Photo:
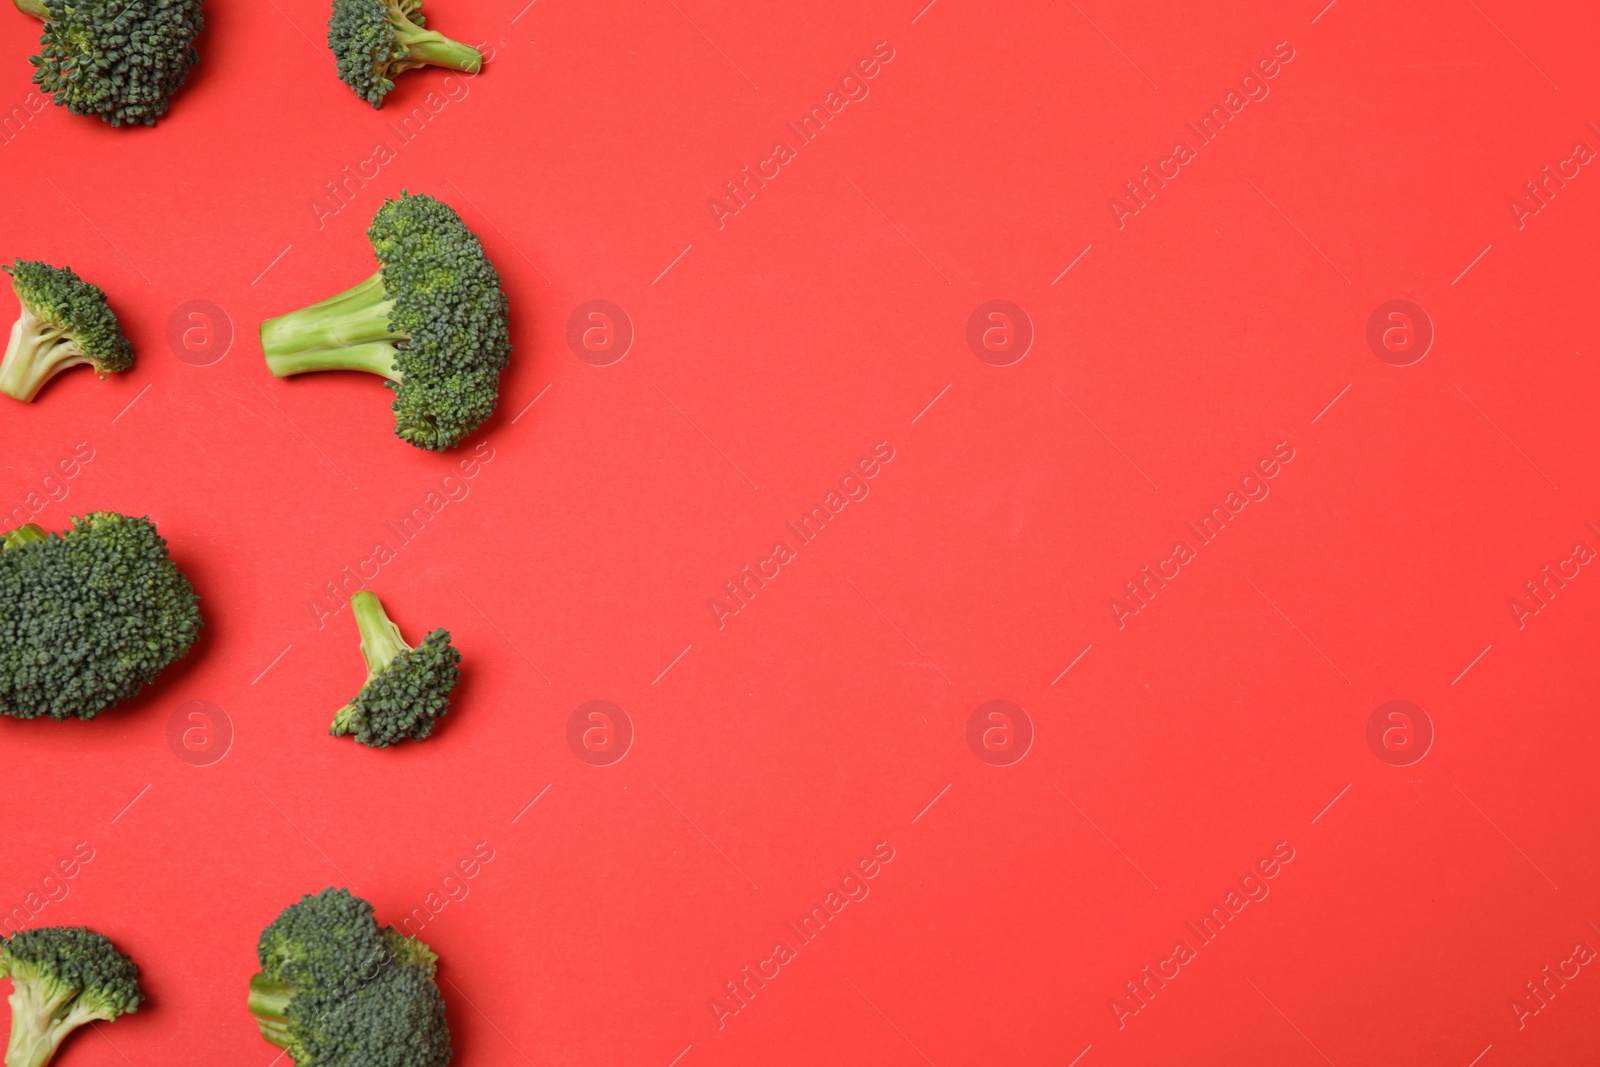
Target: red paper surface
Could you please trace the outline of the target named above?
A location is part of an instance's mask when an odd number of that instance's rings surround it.
[[[697,1],[436,3],[429,25],[492,53],[480,77],[413,72],[376,112],[338,82],[323,43],[326,3],[209,4],[200,64],[160,127],[117,131],[29,98],[33,23],[3,12],[0,254],[67,263],[108,290],[140,359],[114,381],[74,371],[30,405],[0,404],[0,505],[55,530],[86,509],[149,513],[202,594],[208,627],[190,656],[138,699],[90,723],[0,722],[7,811],[0,895],[21,906],[78,847],[93,853],[29,924],[93,924],[138,959],[150,1000],[138,1014],[73,1039],[64,1064],[270,1064],[243,1000],[259,929],[304,892],[348,884],[436,949],[459,1064],[1321,1064],[1576,1064],[1600,1054],[1599,877],[1595,783],[1599,516],[1595,421],[1600,19],[1573,4],[1296,2],[1212,7],[1072,1],[745,5]],[[357,374],[274,380],[259,356],[258,322],[355,284],[375,268],[363,231],[381,201],[404,188],[446,199],[480,235],[506,281],[516,347],[497,415],[456,454],[424,454],[393,437],[386,390]],[[454,711],[428,743],[373,752],[325,731],[364,676],[354,628],[327,584],[378,591],[408,636],[448,626],[467,660]],[[794,129],[816,107],[828,120],[810,142]],[[796,531],[817,506],[829,520],[810,541]]]

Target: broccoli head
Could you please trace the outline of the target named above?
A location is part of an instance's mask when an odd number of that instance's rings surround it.
[[[289,906],[262,932],[257,951],[262,970],[249,980],[248,1007],[266,1041],[287,1051],[298,1067],[445,1067],[452,1052],[443,999],[434,981],[437,957],[424,943],[405,937],[391,926],[378,927],[370,903],[344,889],[329,888]]]
[[[385,202],[375,215],[367,235],[380,266],[376,274],[355,287],[320,302],[261,324],[261,342],[269,371],[279,377],[325,370],[359,370],[382,375],[394,395],[395,434],[417,447],[438,451],[455,446],[489,417],[497,404],[500,372],[507,365],[511,349],[506,300],[499,277],[477,238],[451,207],[427,195],[402,194]]]
[[[23,719],[40,717],[92,719],[104,709],[136,693],[169,664],[187,653],[202,624],[194,588],[169,557],[165,541],[148,518],[98,511],[75,519],[64,535],[48,534],[32,523],[9,532],[0,541],[0,713]]]
[[[8,939],[0,937],[0,976],[10,976],[14,990],[9,999],[12,1017],[11,1032],[5,1060],[7,1067],[45,1067],[69,1033],[90,1021],[112,1021],[122,1014],[135,1012],[143,999],[138,982],[138,967],[105,936],[83,927],[50,927],[19,931]]]
[[[460,652],[452,646],[449,631],[434,629],[414,648],[405,643],[398,627],[390,620],[377,597],[364,589],[352,595],[351,604],[361,638],[361,650],[368,668],[368,678],[355,698],[337,712],[329,731],[336,736],[350,734],[361,744],[381,749],[407,739],[421,741],[430,735],[437,720],[449,710],[450,696],[459,679]]]
[[[327,42],[336,59],[338,77],[376,108],[381,107],[385,95],[394,88],[393,77],[405,71],[431,65],[476,74],[481,69],[482,57],[477,50],[425,28],[425,18],[421,13],[421,0],[334,0]]]
[[[36,69],[33,81],[74,114],[97,116],[113,126],[140,123],[153,126],[168,110],[171,96],[180,87],[198,55],[193,42],[203,25],[200,0],[13,0],[19,10],[44,21],[41,54],[29,58]]]
[[[19,258],[10,266],[1,268],[8,274],[22,310],[12,329],[0,370],[0,391],[18,400],[30,402],[54,375],[79,364],[90,364],[101,377],[130,369],[133,363],[133,350],[100,288],[80,278],[70,267],[60,268]]]

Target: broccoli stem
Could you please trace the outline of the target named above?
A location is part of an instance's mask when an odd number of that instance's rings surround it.
[[[46,383],[57,374],[74,365],[90,362],[64,330],[51,326],[23,305],[22,313],[13,325],[5,354],[0,364],[0,392],[25,402],[31,402]]]
[[[293,995],[293,990],[287,986],[269,979],[261,972],[252,976],[249,985],[248,1009],[257,1022],[263,1039],[280,1048],[288,1048],[291,1041],[287,1009]]]
[[[31,542],[48,540],[48,536],[43,529],[36,524],[29,523],[16,528],[6,533],[0,543],[5,548],[14,548]]]
[[[476,49],[450,39],[434,31],[416,30],[399,34],[402,43],[406,45],[410,59],[420,60],[432,65],[473,74],[479,73],[483,57]]]
[[[49,18],[48,12],[42,0],[14,0],[16,8],[23,13],[44,20]]]
[[[50,1062],[67,1036],[80,1026],[94,1019],[105,1019],[113,1017],[81,1002],[75,1003],[63,1014],[62,1010],[78,991],[64,987],[49,996],[35,983],[25,979],[19,982],[13,974],[13,993],[9,999],[12,1016],[12,1028],[5,1061],[7,1067],[43,1067]]]
[[[409,651],[411,647],[405,642],[397,625],[390,620],[378,598],[365,589],[352,594],[351,601],[361,641],[361,650],[369,669],[369,681],[376,676],[402,652]]]
[[[389,323],[394,303],[386,296],[381,270],[363,282],[343,292],[299,310],[264,322],[261,327],[262,348],[270,372],[279,377],[317,371],[354,370],[377,374],[399,383],[402,376],[394,362],[394,341],[404,340],[406,335],[392,331]]]

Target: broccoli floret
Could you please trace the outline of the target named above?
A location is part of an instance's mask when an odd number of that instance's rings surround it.
[[[204,25],[200,0],[14,0],[17,9],[44,21],[41,54],[29,58],[36,69],[33,81],[74,114],[95,115],[114,126],[139,123],[150,126],[167,113],[171,96],[183,83],[198,54],[192,43]]]
[[[476,75],[481,68],[482,56],[477,50],[424,28],[426,19],[421,13],[421,0],[334,0],[329,26],[328,45],[336,57],[338,76],[358,94],[379,109],[386,94],[394,88],[394,75],[431,64]]]
[[[352,734],[357,742],[377,749],[408,739],[420,742],[430,735],[437,720],[449,710],[450,696],[459,679],[460,652],[452,646],[449,632],[439,628],[426,635],[417,647],[408,646],[376,596],[362,589],[352,596],[351,605],[361,639],[361,650],[368,668],[368,678],[355,698],[337,712],[329,731],[333,736]]]
[[[100,288],[80,278],[70,267],[57,268],[42,262],[18,259],[11,266],[1,267],[11,278],[12,287],[21,306],[0,369],[0,392],[25,402],[32,401],[45,383],[60,372],[82,363],[92,365],[100,377],[129,370],[133,363],[133,350]]]
[[[248,1007],[266,1041],[288,1051],[297,1067],[444,1067],[452,1052],[443,999],[434,981],[437,957],[424,943],[405,937],[391,926],[377,927],[370,903],[344,889],[329,888],[289,906],[263,931],[257,949],[262,971],[250,978]]]
[[[195,589],[167,555],[167,544],[149,519],[99,511],[75,518],[65,535],[48,534],[32,523],[7,533],[0,542],[0,713],[19,718],[89,719],[141,689],[192,646],[202,624]]]
[[[279,377],[325,370],[359,370],[382,375],[394,395],[395,434],[417,447],[438,451],[453,447],[490,417],[497,403],[500,373],[510,359],[507,301],[499,277],[477,238],[451,207],[427,195],[402,194],[383,203],[366,233],[380,265],[377,274],[341,294],[261,324],[261,342],[269,371]]]
[[[10,976],[14,990],[9,999],[12,1017],[6,1067],[45,1067],[71,1031],[91,1021],[112,1021],[122,1014],[135,1012],[143,999],[138,982],[138,967],[105,936],[83,927],[50,927],[19,931],[8,939],[0,937],[0,976]]]

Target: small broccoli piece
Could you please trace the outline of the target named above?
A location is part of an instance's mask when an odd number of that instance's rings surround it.
[[[450,696],[459,679],[460,652],[452,646],[449,632],[439,628],[426,635],[417,647],[408,646],[376,596],[362,589],[352,596],[351,604],[361,639],[361,650],[368,668],[368,677],[357,697],[338,711],[329,730],[334,737],[350,734],[361,744],[381,749],[406,739],[421,741],[430,735],[437,720],[449,710]]]
[[[5,1060],[7,1067],[43,1067],[51,1061],[64,1039],[75,1029],[91,1021],[112,1021],[122,1014],[135,1012],[144,998],[138,984],[138,967],[105,936],[83,927],[50,927],[19,931],[8,939],[0,937],[0,976],[10,976],[14,990],[9,999],[12,1017],[11,1032]]]
[[[434,981],[437,957],[425,943],[404,937],[391,926],[377,927],[370,903],[344,889],[329,888],[289,906],[263,931],[257,949],[262,971],[250,978],[248,1007],[266,1041],[286,1050],[299,1067],[445,1067],[452,1053],[443,999]]]
[[[18,718],[90,719],[152,682],[162,669],[188,652],[202,624],[195,590],[167,554],[167,544],[149,519],[98,511],[73,519],[73,527],[63,535],[47,534],[32,523],[7,533],[0,542],[0,713]]]
[[[32,81],[75,115],[95,115],[114,126],[139,123],[152,126],[169,110],[170,100],[199,56],[192,42],[204,26],[200,0],[13,0],[20,11],[44,21],[41,54],[29,58],[36,70]]]
[[[334,0],[329,26],[328,45],[336,57],[338,77],[377,109],[394,86],[393,78],[400,73],[428,65],[433,65],[474,74],[481,70],[482,56],[477,50],[424,28],[426,19],[421,13],[421,0]]]
[[[313,305],[262,323],[261,342],[269,371],[279,377],[325,370],[357,370],[382,375],[394,396],[395,435],[422,449],[441,450],[453,447],[491,416],[498,401],[499,375],[511,356],[507,302],[497,273],[475,235],[449,206],[427,195],[402,194],[386,202],[375,215],[367,235],[380,266],[378,272],[355,287]]]
[[[29,403],[53,376],[80,363],[92,365],[100,377],[129,370],[133,363],[133,350],[100,288],[81,279],[70,267],[62,268],[18,258],[12,266],[1,267],[9,276],[22,310],[12,329],[6,352],[0,364],[0,392]]]

